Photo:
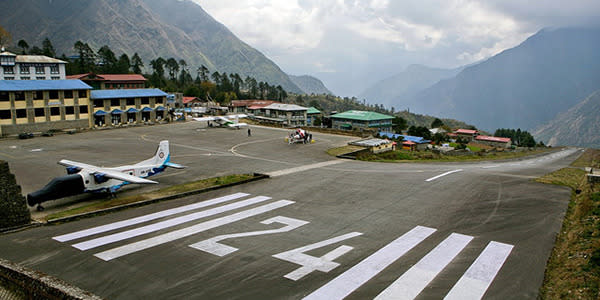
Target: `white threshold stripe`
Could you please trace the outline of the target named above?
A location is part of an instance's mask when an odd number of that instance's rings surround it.
[[[105,232],[141,223],[172,215],[220,203],[244,197],[250,195],[245,193],[236,193],[234,194],[183,206],[154,213],[134,218],[108,224],[58,236],[52,238],[60,242],[64,242]]]
[[[171,227],[188,222],[211,216],[243,207],[251,205],[271,199],[271,197],[262,196],[258,196],[246,200],[240,201],[194,213],[156,223],[109,235],[72,245],[74,247],[80,250],[86,250],[108,244],[127,239]]]
[[[267,173],[270,177],[274,177],[291,174],[294,173],[322,167],[338,164],[344,162],[343,160],[330,160],[332,161],[327,161],[313,164],[296,167]]]
[[[286,206],[295,203],[294,201],[284,200],[280,200],[275,202],[229,215],[225,216],[171,232],[136,242],[95,254],[96,257],[106,261],[146,249],[189,236],[211,229],[228,224],[257,215]]]
[[[330,300],[337,299],[343,299],[406,253],[436,231],[436,229],[421,226],[417,226],[403,235],[377,251],[354,266],[304,298],[305,299],[326,299]]]
[[[463,171],[463,169],[456,169],[458,170],[454,170],[435,176],[430,178],[426,180],[425,181],[429,182],[437,179],[444,176],[454,173]]]
[[[452,300],[453,299],[480,299],[482,298],[511,252],[514,245],[506,244],[492,241],[488,245],[450,291],[444,299]]]
[[[453,233],[443,241],[389,286],[376,297],[374,299],[378,300],[397,299],[415,299],[423,290],[466,246],[474,237],[455,233]]]

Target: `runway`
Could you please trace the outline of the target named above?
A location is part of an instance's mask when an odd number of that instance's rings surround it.
[[[0,140],[0,157],[8,161],[24,191],[32,191],[50,177],[65,172],[54,162],[62,158],[110,166],[126,163],[152,152],[160,139],[170,139],[172,161],[189,166],[184,172],[169,176],[172,169],[155,178],[161,186],[229,173],[260,172],[275,175],[269,179],[57,226],[46,226],[0,236],[0,257],[52,275],[108,299],[154,298],[169,299],[193,298],[236,299],[441,299],[475,299],[536,298],[548,258],[570,197],[570,191],[564,188],[536,183],[530,179],[566,166],[582,152],[576,148],[519,160],[467,163],[392,164],[339,160],[324,154],[326,149],[346,143],[349,137],[313,133],[316,144],[289,145],[283,141],[287,131],[255,127],[251,139],[243,131],[198,128],[196,123],[189,123],[105,131],[27,140]],[[134,193],[154,187],[129,188],[124,193]],[[29,172],[33,165],[44,172]]]

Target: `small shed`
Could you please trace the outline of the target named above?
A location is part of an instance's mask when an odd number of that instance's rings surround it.
[[[380,153],[395,150],[396,143],[386,139],[370,138],[347,143],[350,145],[359,146],[367,148],[370,152],[375,153]]]

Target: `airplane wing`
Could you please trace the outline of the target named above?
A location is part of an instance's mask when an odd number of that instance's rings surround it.
[[[187,167],[184,166],[179,164],[168,162],[167,162],[163,164],[165,165],[165,166],[177,169],[182,169]]]
[[[63,159],[58,162],[58,164],[68,167],[76,167],[80,169],[99,169],[99,167],[83,163]]]
[[[107,169],[104,169],[100,168],[93,173],[97,174],[101,174],[106,177],[119,180],[125,181],[130,183],[141,184],[157,184],[158,182],[142,178],[124,173]]]
[[[88,170],[93,174],[101,174],[106,177],[109,178],[125,181],[132,183],[141,184],[154,184],[158,183],[158,182],[142,178],[124,173],[106,168],[99,167],[92,165],[87,164],[63,159],[58,162],[58,164],[69,167],[76,167],[80,169],[84,169]]]
[[[229,118],[230,119],[242,118],[246,118],[248,116],[245,114],[236,114],[234,115],[226,115],[225,117]]]
[[[198,121],[214,121],[217,119],[214,117],[199,117],[197,118],[192,118],[193,120]]]
[[[241,122],[239,123],[231,123],[227,125],[232,128],[246,127],[249,125],[246,123]]]

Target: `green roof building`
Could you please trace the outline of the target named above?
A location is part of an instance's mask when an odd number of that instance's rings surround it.
[[[392,132],[392,121],[395,117],[375,112],[351,110],[340,113],[331,115],[332,123],[332,127],[336,129],[351,130],[355,128],[369,129],[373,128],[385,132]]]
[[[309,107],[307,111],[307,125],[310,126],[319,126],[321,123],[315,124],[315,120],[319,119],[321,116],[322,114],[323,113],[314,107]]]

